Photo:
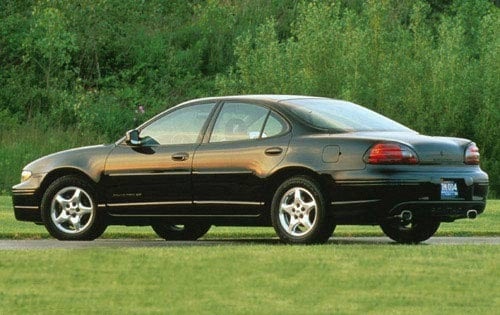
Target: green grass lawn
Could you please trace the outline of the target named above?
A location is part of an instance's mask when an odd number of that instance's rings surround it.
[[[0,314],[145,314],[434,314],[494,314],[500,307],[499,283],[500,273],[500,252],[497,245],[357,245],[331,244],[312,246],[291,246],[275,243],[264,245],[253,242],[228,244],[177,246],[146,248],[97,248],[0,251]],[[485,214],[474,221],[463,220],[443,225],[441,235],[499,235],[500,201],[492,200]],[[0,197],[0,230],[3,238],[44,238],[49,236],[42,226],[14,221],[9,197]],[[212,228],[206,238],[265,238],[276,237],[271,228]],[[111,227],[106,233],[107,238],[128,237],[155,238],[150,228]],[[380,234],[377,227],[343,226],[338,229],[337,235],[367,235]]]
[[[312,246],[250,245],[233,245],[148,248],[119,248],[30,250],[2,251],[0,261],[0,309],[2,314],[221,314],[494,314],[500,307],[498,286],[500,252],[495,245],[432,246],[428,245],[407,246],[399,245],[328,245]]]
[[[475,220],[460,220],[450,223],[443,223],[438,231],[436,235],[445,236],[485,236],[500,235],[500,200],[489,200],[485,212]],[[26,239],[49,238],[50,236],[43,226],[38,226],[29,222],[20,222],[15,220],[13,213],[10,196],[0,196],[0,238],[7,239]],[[265,238],[276,237],[273,229],[264,227],[213,227],[205,237],[205,239],[224,238]],[[110,226],[102,237],[105,238],[156,238],[156,236],[150,227],[138,227]],[[334,233],[335,236],[382,236],[383,234],[378,226],[338,226]]]

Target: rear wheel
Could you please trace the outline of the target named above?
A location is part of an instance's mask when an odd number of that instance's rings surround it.
[[[106,228],[102,216],[97,210],[96,194],[93,187],[88,181],[74,175],[70,175],[59,178],[49,185],[43,196],[41,204],[41,215],[46,228],[51,235],[60,240],[92,240],[100,236]]]
[[[152,224],[153,229],[158,236],[168,241],[196,240],[201,237],[207,233],[211,226],[210,224],[198,224],[200,223],[190,224],[178,225],[163,223]]]
[[[332,217],[328,216],[326,210],[326,203],[322,192],[319,185],[312,179],[306,176],[296,176],[285,181],[280,185],[276,191],[272,202],[271,217],[274,229],[283,242],[293,244],[314,244],[326,242],[333,232],[335,228]]]
[[[411,221],[397,220],[397,219],[381,223],[380,226],[382,230],[388,237],[397,242],[407,244],[416,244],[426,240],[433,236],[440,226],[440,222],[429,218],[415,218]]]

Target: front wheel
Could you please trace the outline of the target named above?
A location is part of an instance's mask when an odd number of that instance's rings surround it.
[[[92,240],[100,236],[106,228],[101,214],[97,210],[96,194],[92,185],[87,181],[77,176],[70,175],[59,178],[49,185],[43,196],[41,204],[41,215],[46,228],[52,236],[60,240]]]
[[[272,202],[271,215],[273,226],[277,234],[283,242],[293,244],[312,244],[325,243],[332,234],[335,227],[332,217],[327,215],[325,199],[319,185],[312,179],[306,176],[295,176],[283,182],[276,191]]]
[[[440,222],[432,219],[416,218],[409,222],[401,220],[394,220],[382,222],[380,226],[382,230],[388,237],[397,242],[405,244],[416,244],[426,240],[433,236],[440,226]]]
[[[191,224],[177,225],[165,223],[156,223],[152,224],[152,228],[158,236],[168,241],[183,241],[196,240],[201,237],[207,233],[211,226],[210,224]]]

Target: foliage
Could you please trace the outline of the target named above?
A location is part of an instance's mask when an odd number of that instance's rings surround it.
[[[458,1],[449,7],[449,14],[439,14],[439,20],[434,22],[430,5],[422,1],[365,1],[360,12],[342,6],[337,2],[313,2],[300,3],[297,17],[291,29],[292,36],[285,42],[276,37],[275,22],[271,19],[257,28],[256,34],[247,33],[237,39],[235,53],[238,58],[236,64],[229,73],[218,77],[217,85],[224,94],[243,93],[284,93],[320,95],[350,100],[372,108],[425,134],[461,137],[472,139],[481,147],[483,155],[483,166],[491,176],[491,187],[498,192],[500,188],[499,141],[500,107],[500,76],[499,67],[500,37],[497,32],[500,27],[500,16],[498,8],[485,1]]]
[[[499,136],[500,114],[499,102],[500,80],[500,10],[492,1],[383,0],[293,1],[270,0],[174,0],[170,1],[98,0],[67,1],[59,0],[0,1],[0,119],[7,117],[6,124],[39,126],[44,133],[45,125],[62,132],[94,135],[99,132],[106,141],[113,141],[129,129],[167,107],[186,99],[217,94],[256,93],[310,94],[345,99],[373,108],[426,134],[472,138],[481,147],[483,166],[490,175],[493,190],[500,191]],[[2,173],[18,173],[18,169],[1,168]],[[137,113],[139,105],[146,109],[144,116]],[[0,189],[7,189],[12,183],[7,181]],[[47,149],[35,147],[36,155]]]

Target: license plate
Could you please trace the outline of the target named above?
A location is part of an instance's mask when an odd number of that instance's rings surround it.
[[[458,198],[459,194],[458,193],[458,187],[456,182],[452,181],[443,181],[441,184],[441,199],[453,199]]]

